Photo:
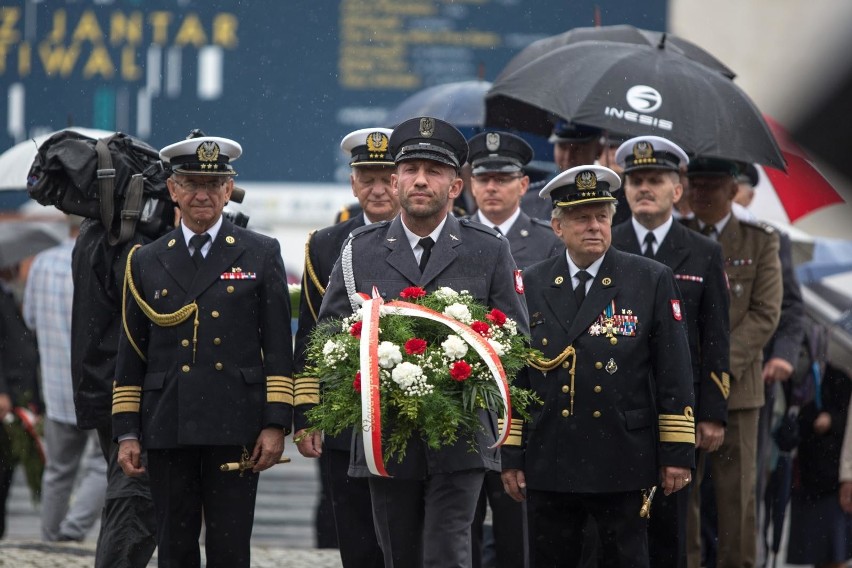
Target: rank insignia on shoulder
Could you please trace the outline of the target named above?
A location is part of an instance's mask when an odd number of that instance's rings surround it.
[[[515,289],[518,294],[524,294],[524,287],[522,275],[522,270],[514,270],[514,281]]]
[[[672,299],[671,302],[672,314],[674,319],[678,321],[682,321],[682,312],[680,302],[680,300]]]
[[[239,268],[232,268],[232,272],[226,272],[221,274],[220,279],[225,280],[252,280],[257,279],[256,273],[252,272],[244,272]]]

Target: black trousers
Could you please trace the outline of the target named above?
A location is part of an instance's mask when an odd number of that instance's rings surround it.
[[[250,568],[250,543],[259,475],[248,471],[242,476],[237,472],[223,472],[218,468],[222,463],[238,461],[243,449],[237,446],[193,446],[176,449],[148,449],[148,468],[157,522],[158,568],[200,568],[199,536],[203,517],[206,528],[205,548],[207,568],[232,567]]]
[[[321,466],[325,468],[324,474],[329,485],[338,543],[343,568],[380,568],[384,565],[382,552],[377,540],[373,518],[369,484],[367,478],[354,478],[347,475],[350,458],[350,452],[325,448],[321,458]]]
[[[487,504],[491,506],[495,564],[496,568],[520,568],[524,566],[523,521],[522,505],[511,498],[504,490],[500,473],[487,470],[472,529],[472,555],[474,568],[481,568],[487,559],[483,557],[484,544],[483,533],[483,525],[486,515]]]
[[[687,564],[686,559],[686,526],[688,513],[690,485],[666,497],[659,487],[652,503],[651,514],[648,524],[649,553],[651,566],[662,568],[685,568]]]
[[[528,509],[530,520],[530,528],[534,543],[534,568],[576,567],[580,565],[584,539],[583,527],[588,517],[593,517],[597,527],[601,547],[598,567],[603,568],[648,568],[647,520],[639,516],[642,500],[641,491],[613,493],[585,494],[528,490]]]

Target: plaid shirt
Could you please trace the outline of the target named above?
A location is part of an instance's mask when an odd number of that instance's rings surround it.
[[[71,262],[74,239],[66,239],[62,244],[44,251],[37,255],[30,269],[24,294],[23,313],[25,324],[36,332],[38,343],[43,395],[48,419],[67,424],[76,424],[71,373],[71,325],[73,286]]]

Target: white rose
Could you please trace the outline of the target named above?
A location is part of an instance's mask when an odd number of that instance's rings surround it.
[[[455,303],[448,306],[443,310],[443,314],[456,320],[466,324],[472,323],[472,317],[467,306],[463,304]]]
[[[466,342],[457,335],[449,335],[448,337],[441,345],[445,353],[450,359],[454,360],[463,358],[468,353],[468,346]]]
[[[402,354],[400,348],[391,342],[384,341],[379,344],[377,351],[380,366],[387,369],[392,368],[402,361]]]

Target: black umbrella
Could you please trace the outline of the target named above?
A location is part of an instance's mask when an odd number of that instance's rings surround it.
[[[466,81],[446,83],[426,88],[410,96],[389,112],[385,119],[386,124],[394,126],[408,119],[423,116],[428,116],[441,119],[452,124],[457,128],[468,127],[483,127],[485,115],[484,98],[491,85],[489,81],[471,80]]]
[[[687,58],[663,49],[613,42],[588,41],[562,47],[542,56],[494,83],[486,98],[486,125],[501,128],[514,128],[544,135],[550,131],[554,120],[559,117],[629,135],[657,135],[669,138],[691,153],[756,163],[782,169],[785,165],[781,152],[760,112],[746,94],[727,77]]]
[[[733,71],[711,54],[694,43],[669,33],[642,29],[629,25],[613,25],[607,26],[574,28],[563,33],[535,41],[514,56],[498,75],[498,81],[530,62],[560,47],[586,41],[606,41],[660,47],[693,60],[719,72],[732,80],[736,75]]]

